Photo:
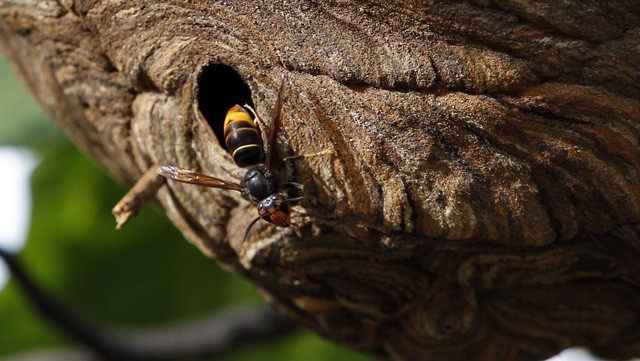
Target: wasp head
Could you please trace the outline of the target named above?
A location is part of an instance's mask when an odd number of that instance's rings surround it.
[[[280,193],[275,193],[263,199],[257,205],[259,216],[263,219],[278,226],[287,227],[290,225],[290,211],[287,199]]]

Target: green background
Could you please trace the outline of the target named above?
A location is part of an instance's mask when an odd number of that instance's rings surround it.
[[[106,324],[132,327],[162,325],[209,316],[217,310],[240,304],[264,305],[253,286],[237,276],[225,272],[213,261],[204,256],[178,233],[164,216],[151,207],[147,207],[121,231],[115,231],[111,208],[126,191],[74,147],[45,115],[15,75],[4,57],[0,56],[0,145],[22,146],[32,149],[41,160],[32,177],[33,211],[26,247],[19,254],[20,259],[43,287],[65,305],[92,320]],[[32,310],[14,282],[10,281],[0,293],[0,357],[72,344],[70,340]],[[370,360],[327,341],[308,331],[300,331],[275,341],[246,347],[216,360]]]

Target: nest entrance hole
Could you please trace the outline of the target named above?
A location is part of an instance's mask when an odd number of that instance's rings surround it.
[[[198,82],[198,93],[197,95],[199,110],[210,126],[213,130],[221,146],[226,150],[226,145],[224,139],[224,120],[227,112],[233,105],[237,104],[241,105],[248,104],[253,106],[250,88],[244,81],[238,72],[230,66],[223,64],[214,63],[208,65],[203,68]]]

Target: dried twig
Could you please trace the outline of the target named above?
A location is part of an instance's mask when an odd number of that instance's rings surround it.
[[[140,178],[130,190],[113,208],[112,212],[116,219],[116,229],[120,229],[132,218],[137,214],[144,204],[148,202],[165,182],[165,178],[159,175],[156,170],[161,166],[155,162]]]

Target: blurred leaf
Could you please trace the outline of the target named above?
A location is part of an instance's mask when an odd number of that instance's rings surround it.
[[[13,74],[13,70],[5,58],[0,53],[0,145],[32,145],[41,138],[46,138],[52,136],[56,131],[52,123],[48,121],[46,116],[39,105],[25,88],[22,82]]]

